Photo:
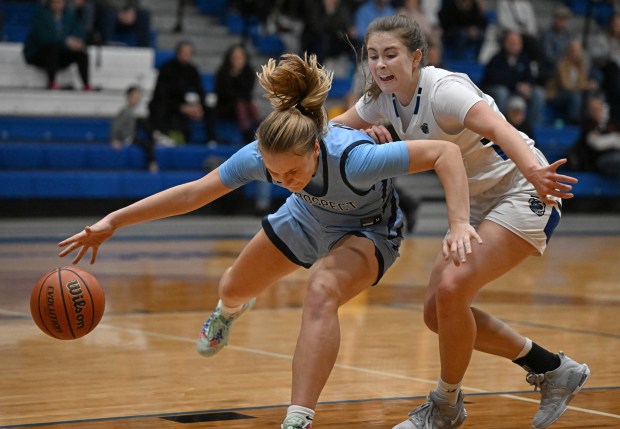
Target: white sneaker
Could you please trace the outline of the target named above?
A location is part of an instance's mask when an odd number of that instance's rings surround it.
[[[409,419],[393,427],[393,429],[441,429],[456,428],[460,427],[468,415],[463,404],[463,393],[459,392],[457,403],[452,407],[447,401],[443,401],[439,399],[434,391],[431,391],[426,402],[409,413]]]
[[[541,400],[540,407],[532,422],[532,426],[537,429],[546,428],[557,420],[565,411],[569,403],[585,384],[590,373],[589,367],[585,364],[580,364],[565,356],[563,352],[558,352],[561,363],[557,369],[541,374],[530,373],[525,377],[528,383],[535,386],[535,391],[540,387],[541,395]]]

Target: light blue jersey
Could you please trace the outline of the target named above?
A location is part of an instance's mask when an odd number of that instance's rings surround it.
[[[330,123],[328,133],[320,140],[320,151],[317,172],[305,189],[289,196],[279,211],[263,219],[263,227],[274,244],[294,262],[308,268],[319,258],[326,254],[333,244],[348,234],[364,235],[375,242],[380,269],[379,278],[396,259],[402,238],[403,216],[398,206],[398,197],[394,188],[392,177],[409,174],[409,154],[405,143],[378,145],[364,133],[338,124]],[[242,148],[219,167],[220,178],[225,185],[233,189],[255,180],[273,182],[263,161],[256,141]]]

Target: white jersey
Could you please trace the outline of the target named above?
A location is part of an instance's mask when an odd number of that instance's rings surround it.
[[[428,66],[422,68],[418,87],[409,106],[402,106],[393,94],[382,93],[371,103],[367,94],[356,103],[356,111],[365,122],[374,123],[382,119],[389,121],[403,140],[432,139],[451,141],[458,145],[461,151],[469,182],[470,196],[474,197],[489,190],[493,195],[502,195],[515,188],[511,188],[512,184],[501,179],[516,172],[517,166],[506,156],[498,145],[464,127],[464,118],[471,107],[481,101],[486,103],[495,111],[503,117],[492,98],[483,92],[466,75]],[[534,146],[534,141],[521,132],[525,144],[529,146],[543,165],[549,164],[542,154]]]
[[[360,117],[368,123],[375,123],[382,119],[389,120],[402,140],[432,139],[449,141],[458,145],[461,151],[469,183],[471,214],[471,225],[477,228],[484,219],[492,221],[508,229],[534,246],[537,255],[541,255],[561,216],[560,205],[549,207],[538,198],[534,187],[523,175],[497,144],[466,128],[463,123],[467,112],[478,102],[485,102],[496,112],[503,117],[492,98],[483,92],[465,75],[429,66],[421,69],[420,81],[414,97],[408,106],[402,106],[393,94],[382,93],[371,103],[367,94],[357,102],[356,109]],[[541,165],[549,165],[540,151],[534,147],[534,141],[522,132],[523,141],[534,153]]]

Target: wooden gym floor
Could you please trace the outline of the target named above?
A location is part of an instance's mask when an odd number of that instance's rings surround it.
[[[57,258],[57,242],[97,219],[5,219],[0,221],[0,428],[133,429],[279,428],[289,401],[291,360],[299,327],[306,270],[298,271],[258,297],[258,305],[235,324],[230,345],[214,358],[204,359],[195,352],[195,339],[203,322],[217,302],[216,287],[219,276],[259,226],[259,218],[226,218],[188,216],[124,229],[101,249],[97,265],[79,264],[98,277],[106,292],[107,308],[101,324],[86,337],[72,341],[55,340],[40,332],[29,315],[29,294],[38,277],[53,267],[71,264],[69,260]],[[570,408],[552,428],[620,428],[620,263],[620,215],[573,215],[567,213],[543,258],[532,258],[482,291],[476,304],[509,322],[513,327],[550,350],[563,350],[570,356],[589,365],[592,372],[585,389],[573,401]],[[379,285],[341,308],[342,342],[338,361],[318,405],[315,428],[391,428],[424,399],[439,377],[437,339],[423,325],[421,307],[426,280],[446,225],[443,207],[423,204],[418,230],[404,241],[400,258]],[[462,428],[491,429],[528,428],[538,405],[538,396],[525,381],[525,372],[509,361],[475,352],[464,382],[468,418]]]

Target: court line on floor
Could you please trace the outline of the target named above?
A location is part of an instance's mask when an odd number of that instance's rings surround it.
[[[343,369],[378,376],[411,381],[434,385],[436,384],[436,380],[415,377],[367,368],[358,367],[350,365],[336,363],[335,368]],[[156,338],[195,343],[195,339],[180,336],[147,331],[141,329],[121,327],[108,324],[99,324],[98,329],[107,329],[138,334]],[[243,352],[292,361],[293,356],[287,354],[271,352],[258,349],[231,345],[227,345],[229,349]],[[568,409],[575,411],[607,417],[616,419],[620,419],[620,415],[579,407],[569,405]],[[508,393],[496,393],[500,397],[538,404],[539,400],[523,397]],[[486,390],[464,385],[463,390],[473,392],[477,394],[493,394],[493,392]],[[15,316],[24,316],[25,313],[0,309],[0,314]]]
[[[423,383],[427,384],[436,385],[437,380],[433,380],[409,376],[371,369],[336,363],[334,367],[347,370],[368,374]],[[109,329],[142,334],[153,337],[158,338],[195,343],[195,339],[173,335],[147,331],[139,329],[120,327],[106,324],[99,326],[104,326]],[[263,350],[232,345],[228,345],[228,349],[249,353],[292,361],[293,356],[286,354],[271,352]],[[612,418],[620,420],[620,415],[579,407],[569,405],[567,409],[580,412]],[[522,397],[512,394],[499,394],[500,397],[538,404],[540,400]],[[463,390],[470,391],[480,394],[489,394],[494,393],[487,390],[466,386],[462,386]]]

